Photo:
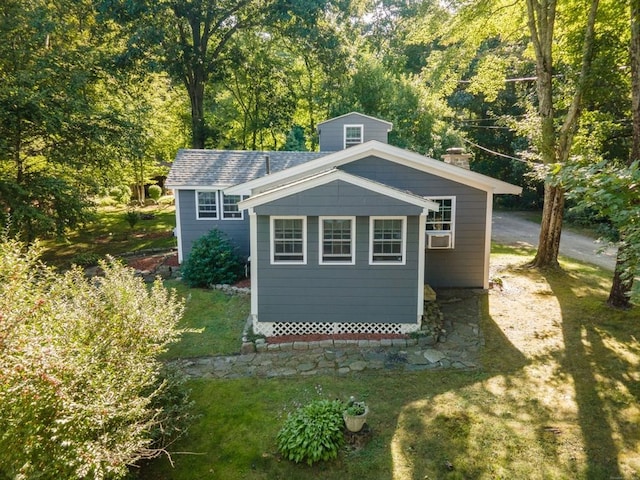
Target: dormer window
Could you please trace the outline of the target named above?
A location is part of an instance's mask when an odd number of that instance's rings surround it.
[[[363,125],[344,125],[344,147],[345,149],[350,147],[356,145],[363,143]]]

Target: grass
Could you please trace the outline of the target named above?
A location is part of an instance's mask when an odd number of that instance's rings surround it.
[[[210,355],[230,355],[239,352],[242,333],[249,311],[249,297],[244,295],[230,296],[216,290],[200,289],[192,289],[181,282],[173,280],[165,282],[166,287],[174,289],[178,295],[186,300],[185,311],[180,327],[193,329],[193,332],[185,333],[179,343],[173,345],[165,355],[166,359],[189,358]]]
[[[118,255],[129,252],[157,248],[172,248],[176,246],[176,240],[172,233],[175,226],[175,206],[164,203],[158,205],[149,205],[135,209],[138,213],[154,216],[149,219],[140,219],[132,229],[125,219],[128,206],[107,206],[99,208],[95,219],[82,227],[70,233],[66,238],[46,240],[42,242],[43,251],[43,260],[50,264],[62,267],[67,267],[79,258],[90,256]]]
[[[532,256],[532,251],[496,246],[491,259],[505,288],[484,297],[482,329],[487,345],[483,353],[483,370],[474,372],[447,371],[410,373],[387,371],[338,376],[224,380],[204,379],[190,381],[197,412],[202,416],[172,449],[173,468],[165,457],[146,466],[140,474],[143,479],[368,479],[408,480],[413,479],[640,479],[640,311],[613,311],[604,305],[611,273],[563,258],[563,271],[538,272],[521,267]],[[347,398],[352,394],[365,400],[370,408],[369,420],[374,438],[362,450],[343,450],[338,460],[309,467],[282,460],[276,450],[275,437],[289,411],[316,398]],[[200,314],[196,302],[218,302],[214,297],[199,297],[192,291],[190,314],[196,322]],[[195,345],[193,338],[184,341]]]

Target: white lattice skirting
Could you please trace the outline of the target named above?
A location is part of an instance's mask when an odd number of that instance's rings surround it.
[[[296,335],[327,335],[350,334],[407,334],[419,330],[420,325],[416,324],[384,323],[342,323],[320,322],[259,322],[256,317],[253,317],[253,330],[255,334],[262,335],[267,337]]]

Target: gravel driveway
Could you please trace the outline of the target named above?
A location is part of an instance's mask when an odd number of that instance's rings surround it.
[[[537,248],[540,229],[538,224],[527,219],[517,212],[493,211],[492,240],[498,243],[509,245],[519,245],[533,248]],[[560,247],[560,254],[567,257],[594,264],[611,271],[614,270],[617,249],[586,236],[563,229]]]

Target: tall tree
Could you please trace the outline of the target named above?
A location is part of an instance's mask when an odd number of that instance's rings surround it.
[[[528,24],[536,59],[537,111],[539,118],[539,133],[537,137],[537,143],[543,163],[548,166],[565,163],[569,156],[573,137],[580,114],[584,92],[592,61],[594,42],[596,15],[598,10],[599,0],[590,0],[587,20],[585,25],[582,46],[582,55],[579,74],[574,87],[573,97],[562,119],[560,128],[556,128],[557,119],[553,80],[555,66],[553,52],[556,18],[558,4],[557,0],[526,0],[528,17]],[[563,187],[548,179],[545,183],[544,205],[538,249],[531,266],[540,267],[550,267],[557,266],[565,200]]]
[[[128,35],[128,44],[122,55],[125,61],[138,60],[152,52],[151,62],[160,62],[165,70],[177,81],[183,84],[188,94],[191,107],[192,148],[204,148],[208,137],[208,129],[205,116],[206,88],[210,79],[221,78],[230,60],[227,56],[229,42],[240,32],[259,26],[265,27],[287,21],[294,17],[307,18],[311,23],[324,8],[325,0],[307,0],[299,2],[284,0],[222,0],[214,2],[203,0],[144,0],[133,2],[122,0],[102,0],[100,9],[106,17],[113,18],[126,28]]]
[[[640,161],[640,0],[631,0],[630,11],[630,25],[631,35],[630,48],[632,117],[632,141],[630,154],[628,160],[629,168],[636,161]],[[631,304],[631,293],[634,281],[633,270],[629,273],[629,264],[631,259],[639,260],[628,243],[628,239],[623,237],[618,250],[612,285],[608,299],[608,304],[618,308],[629,308]]]

